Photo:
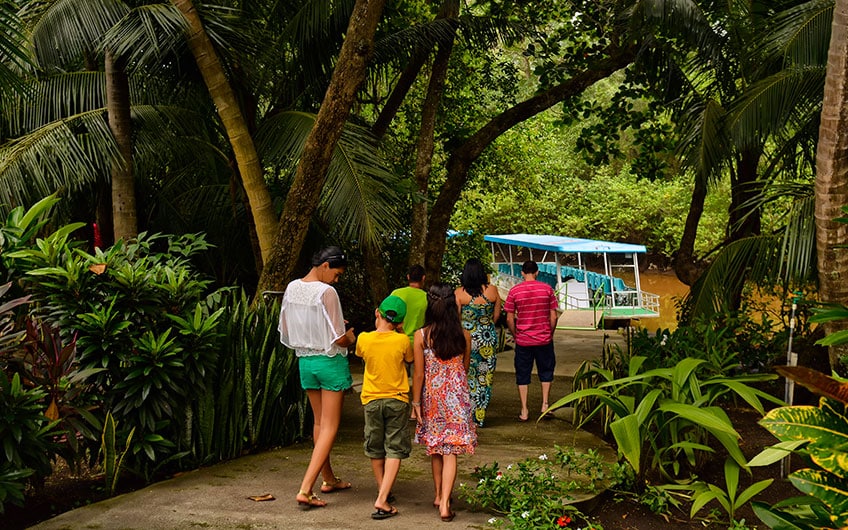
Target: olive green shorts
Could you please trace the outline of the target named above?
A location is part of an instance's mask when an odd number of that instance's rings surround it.
[[[394,398],[385,398],[369,401],[364,407],[364,417],[365,421],[364,434],[365,439],[364,446],[365,455],[373,459],[391,458],[402,459],[409,457],[411,450],[411,436],[408,428],[411,410],[408,403]]]

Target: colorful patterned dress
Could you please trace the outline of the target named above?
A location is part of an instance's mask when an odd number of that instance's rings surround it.
[[[493,316],[495,304],[487,299],[484,295],[480,295],[486,303],[474,303],[473,297],[470,303],[462,305],[461,310],[462,326],[471,334],[471,358],[468,376],[470,390],[475,409],[473,419],[478,426],[483,426],[486,412],[491,396],[491,387],[496,365],[496,348],[498,340]]]
[[[473,454],[477,445],[476,429],[471,420],[472,406],[468,389],[467,379],[461,355],[448,360],[440,360],[424,338],[424,382],[422,390],[421,403],[422,419],[417,425],[415,442],[426,446],[427,455],[442,454]]]

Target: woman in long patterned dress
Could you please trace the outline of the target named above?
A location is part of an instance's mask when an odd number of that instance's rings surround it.
[[[495,324],[501,313],[501,300],[497,288],[489,283],[483,264],[480,260],[473,258],[467,261],[460,279],[461,287],[456,289],[455,294],[461,317],[463,328],[471,334],[471,361],[468,375],[471,394],[475,407],[474,414],[474,421],[481,428],[484,424],[486,412],[491,396],[491,388],[497,361],[496,352],[498,341]]]
[[[436,283],[428,290],[428,303],[425,315],[425,326],[414,335],[413,413],[417,420],[415,442],[425,445],[430,456],[435,492],[433,504],[439,508],[440,516],[443,521],[451,521],[455,515],[450,506],[450,500],[457,472],[457,455],[474,453],[477,443],[476,427],[471,420],[472,406],[468,385],[467,370],[470,360],[471,336],[462,329],[455,306],[455,298],[451,287],[443,283]]]

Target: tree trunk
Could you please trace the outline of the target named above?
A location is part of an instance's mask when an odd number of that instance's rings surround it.
[[[848,250],[836,246],[848,244],[848,225],[834,221],[842,216],[841,207],[848,204],[848,0],[837,0],[834,9],[823,102],[816,158],[815,207],[817,257],[819,273],[819,296],[822,301],[848,304]],[[842,376],[848,375],[845,365],[839,358],[846,353],[846,345],[829,348],[830,366]],[[848,326],[848,322],[838,321],[824,324],[826,333],[830,334]]]
[[[233,89],[227,78],[222,65],[195,9],[191,0],[172,0],[173,4],[180,10],[188,24],[187,42],[219,115],[233,150],[255,225],[263,262],[267,262],[270,257],[277,225],[277,220],[270,194],[264,179],[264,173],[253,140]]]
[[[318,205],[321,191],[335,146],[342,133],[343,126],[349,115],[358,88],[364,78],[367,63],[373,51],[374,34],[386,0],[357,0],[354,6],[344,42],[329,85],[314,125],[306,141],[293,183],[289,191],[278,226],[276,237],[270,257],[266,262],[260,279],[258,292],[268,289],[279,290],[293,277],[294,269],[304,242],[311,218]]]
[[[446,235],[454,208],[468,179],[468,171],[471,165],[490,144],[502,134],[517,124],[534,116],[548,109],[567,98],[577,95],[596,82],[627,66],[635,57],[635,46],[621,50],[611,45],[608,57],[588,65],[586,70],[568,80],[508,109],[492,119],[459,147],[451,153],[447,165],[447,177],[431,210],[425,248],[425,273],[429,282],[436,282],[440,279],[441,264],[446,244]]]
[[[112,215],[114,240],[135,238],[138,234],[135,187],[133,175],[132,130],[128,77],[121,60],[113,55],[111,51],[105,53],[106,103],[109,126],[117,144],[121,159],[112,163],[111,174]]]
[[[427,93],[422,108],[421,122],[416,149],[416,165],[414,169],[414,178],[417,193],[413,201],[412,210],[411,242],[409,260],[410,265],[424,262],[426,241],[428,230],[428,192],[435,138],[436,119],[444,88],[455,35],[454,29],[451,39],[439,45],[432,67]],[[447,0],[442,4],[440,18],[454,19],[458,16],[459,6],[455,0]]]
[[[679,280],[688,286],[692,286],[704,270],[703,264],[698,263],[694,257],[694,246],[699,222],[703,213],[707,189],[705,178],[696,176],[690,205],[678,250],[675,255],[673,263],[673,269]]]

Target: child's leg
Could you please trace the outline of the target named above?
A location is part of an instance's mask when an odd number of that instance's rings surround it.
[[[379,508],[387,511],[391,511],[391,507],[388,501],[388,497],[394,484],[398,474],[401,460],[397,458],[386,458],[384,462],[384,472],[378,495],[374,505],[375,508]]]
[[[439,506],[441,502],[442,492],[443,457],[443,455],[437,454],[433,454],[431,457],[431,464],[435,490],[434,506]]]
[[[385,473],[385,468],[386,458],[371,458],[371,463],[372,469],[376,482],[378,491],[380,490],[382,485]]]
[[[451,515],[450,500],[457,472],[457,455],[443,455],[440,504],[439,505],[440,516],[447,517]]]

